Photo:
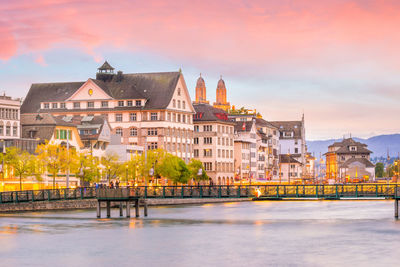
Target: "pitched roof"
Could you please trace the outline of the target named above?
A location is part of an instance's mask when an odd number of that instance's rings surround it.
[[[194,108],[196,113],[193,120],[194,123],[199,122],[206,122],[204,121],[211,122],[211,121],[218,122],[229,123],[233,125],[235,123],[228,119],[228,113],[222,109],[216,108],[208,104],[199,103],[194,103],[193,106]]]
[[[294,136],[290,138],[298,138],[296,139],[302,138],[302,132],[303,122],[301,121],[271,121],[270,123],[276,127],[277,127],[280,132],[293,132],[294,134]],[[281,137],[282,139],[282,135],[281,133]]]
[[[261,118],[256,118],[256,125],[258,125],[262,127],[269,127],[277,129],[279,128],[277,127],[273,124],[272,123],[265,120]]]
[[[338,154],[350,154],[367,153],[369,154],[373,152],[368,149],[367,150],[367,145],[362,143],[358,142],[351,138],[348,138],[343,140],[340,142],[336,142],[328,147],[339,147],[338,151],[337,149],[336,152]],[[356,151],[351,151],[350,148],[352,146],[356,146]]]
[[[102,66],[97,69],[99,70],[114,70],[114,68],[106,61],[105,61]]]
[[[361,163],[367,167],[374,167],[376,166],[367,159],[365,158],[351,158],[349,159],[343,163],[342,163],[340,167],[342,167],[346,168],[353,163],[357,162]]]
[[[279,155],[280,159],[280,163],[291,163],[302,164],[297,160],[291,155],[285,154],[281,154]]]
[[[97,85],[114,99],[146,99],[147,101],[143,109],[163,109],[167,107],[171,100],[181,74],[180,72],[162,72],[160,73],[115,74],[111,74],[113,79],[105,81],[96,79],[91,79]],[[71,82],[67,83],[50,83],[32,84],[30,89],[21,107],[21,113],[32,113],[40,111],[40,103],[48,101],[50,102],[65,101],[73,95],[85,82]]]

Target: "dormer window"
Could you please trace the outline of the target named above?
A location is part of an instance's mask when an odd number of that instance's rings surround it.
[[[52,103],[52,107],[53,109],[57,109],[58,107],[58,103]]]
[[[118,101],[118,105],[119,107],[123,107],[124,105],[124,101]]]
[[[60,107],[61,109],[65,109],[66,108],[66,104],[64,103],[60,103]]]
[[[136,100],[136,104],[135,102],[136,106],[140,107],[141,105],[141,100]]]
[[[350,151],[357,151],[357,147],[355,146],[350,146]]]
[[[50,104],[48,103],[44,103],[43,107],[45,108],[43,109],[49,109],[50,108]]]
[[[133,106],[133,101],[127,101],[127,106]]]

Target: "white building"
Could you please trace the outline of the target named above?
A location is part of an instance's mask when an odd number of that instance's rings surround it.
[[[21,101],[19,98],[15,99],[5,95],[1,95],[0,98],[0,139],[3,140],[16,139],[20,138],[20,109]]]

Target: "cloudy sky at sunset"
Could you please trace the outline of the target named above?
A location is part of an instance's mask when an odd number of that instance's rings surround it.
[[[299,120],[304,109],[306,120],[307,139],[337,138],[348,133],[362,137],[400,132],[400,33],[400,1],[370,0],[262,0],[250,1],[220,0],[178,1],[72,0],[0,0],[0,91],[16,97],[24,97],[32,83],[63,81],[83,81],[90,77],[94,77],[97,67],[106,59],[117,69],[126,73],[143,72],[176,71],[181,67],[193,99],[196,80],[201,72],[206,82],[208,97],[211,102],[215,100],[215,90],[219,76],[223,75],[228,91],[228,101],[239,107],[257,108],[267,120]]]

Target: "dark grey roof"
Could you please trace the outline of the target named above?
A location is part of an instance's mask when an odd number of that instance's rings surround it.
[[[148,73],[126,74],[121,74],[119,78],[117,74],[112,74],[112,79],[106,81],[91,79],[95,83],[114,99],[146,99],[147,101],[143,109],[163,109],[167,107],[171,100],[181,74],[180,72],[165,72],[161,73]],[[40,102],[48,102],[64,101],[73,95],[85,82],[71,82],[69,83],[52,83],[32,84],[30,89],[21,107],[21,113],[33,113],[40,111]]]
[[[297,160],[291,155],[283,154],[281,154],[279,155],[280,159],[280,163],[293,163],[302,164]]]
[[[364,153],[369,154],[373,152],[368,149],[367,150],[367,145],[362,143],[358,142],[351,138],[346,138],[348,139],[345,139],[340,142],[336,142],[328,147],[340,147],[339,149],[335,151],[338,154],[362,154]],[[352,146],[357,146],[356,151],[351,151],[350,148]]]
[[[233,125],[235,123],[228,119],[228,113],[222,109],[216,108],[208,104],[199,103],[201,104],[194,103],[193,106],[195,110],[196,114],[195,113],[193,121],[194,123],[199,122],[214,122],[212,121],[219,122],[228,123]]]
[[[293,132],[294,134],[294,136],[289,138],[295,138],[297,139],[302,138],[302,129],[303,125],[302,121],[271,121],[270,123],[276,127],[278,128],[278,129],[281,133],[281,138],[284,138],[282,133],[285,132]]]
[[[374,167],[376,166],[372,163],[366,158],[351,158],[349,159],[342,164],[341,163],[341,167],[345,167],[345,168],[349,167],[349,165],[355,162],[359,162],[363,164],[364,165],[366,166],[364,167]]]
[[[97,69],[99,70],[114,70],[114,68],[106,61],[105,61],[102,66]]]
[[[261,118],[256,118],[256,125],[258,126],[265,127],[269,127],[277,129],[279,128],[277,127],[273,124],[272,123],[265,120]]]

